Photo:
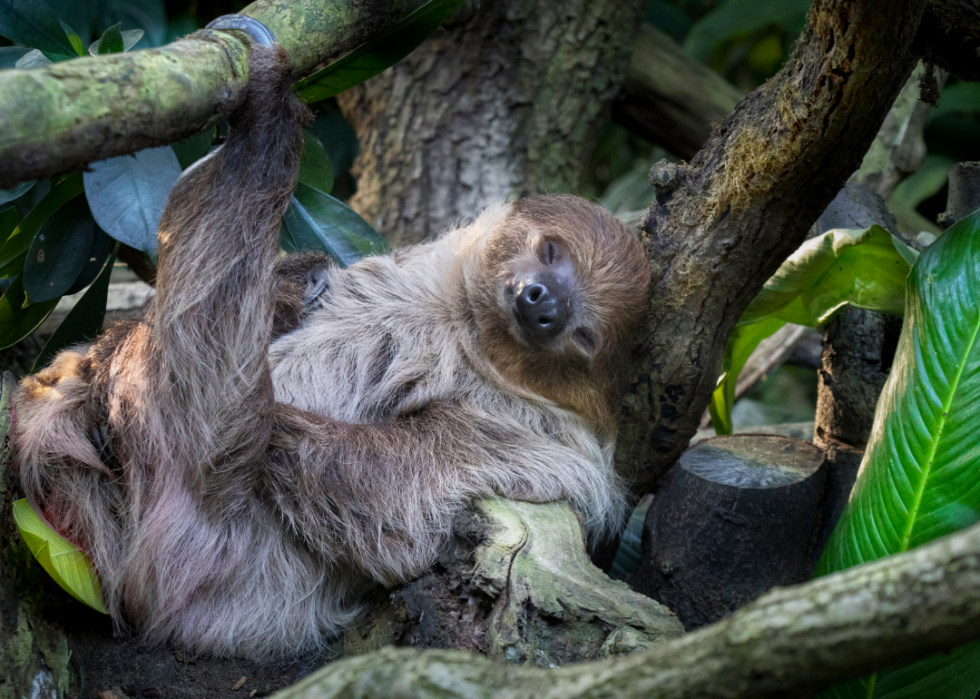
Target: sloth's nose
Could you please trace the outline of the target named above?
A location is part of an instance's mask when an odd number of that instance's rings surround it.
[[[525,281],[516,298],[516,314],[519,321],[532,338],[546,340],[558,335],[565,326],[568,316],[568,290],[557,276],[550,274],[544,274]]]

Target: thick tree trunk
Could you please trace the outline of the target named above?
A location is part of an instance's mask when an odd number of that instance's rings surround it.
[[[654,167],[653,175],[658,200],[650,207],[643,236],[654,271],[645,335],[640,346],[631,394],[627,397],[617,456],[620,470],[634,481],[636,492],[649,491],[677,458],[695,432],[715,384],[726,339],[746,306],[786,256],[801,244],[809,228],[858,166],[916,61],[910,49],[926,4],[923,0],[897,0],[885,4],[872,0],[816,0],[794,55],[777,76],[748,96],[731,115],[718,123],[710,140],[689,165]]]
[[[454,223],[475,215],[483,205],[511,197],[534,193],[573,191],[609,106],[621,87],[643,0],[587,0],[578,4],[555,0],[502,0],[466,5],[453,21],[398,65],[361,86],[340,95],[339,103],[361,139],[361,153],[355,165],[359,180],[352,206],[396,245],[418,242],[441,232]]]

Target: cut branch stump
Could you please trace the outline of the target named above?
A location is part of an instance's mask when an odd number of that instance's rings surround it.
[[[800,583],[810,578],[819,553],[815,548],[824,524],[823,508],[826,497],[827,470],[821,468],[825,461],[824,451],[807,442],[773,435],[737,435],[704,440],[685,452],[666,477],[649,510],[644,524],[643,553],[639,568],[627,579],[632,588],[661,602],[674,611],[688,631],[714,622],[752,601],[772,587]]]

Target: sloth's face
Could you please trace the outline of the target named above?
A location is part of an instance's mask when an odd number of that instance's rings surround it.
[[[605,402],[618,405],[635,329],[644,316],[650,273],[648,263],[639,241],[614,216],[588,201],[572,196],[544,196],[520,200],[496,220],[492,231],[484,236],[478,262],[479,272],[471,275],[482,350],[501,374],[559,402],[583,407],[583,403]]]

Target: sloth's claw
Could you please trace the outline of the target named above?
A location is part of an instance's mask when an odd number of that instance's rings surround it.
[[[219,30],[240,30],[249,35],[256,44],[267,46],[272,46],[277,43],[274,34],[261,22],[251,17],[237,14],[227,14],[219,17],[207,24],[205,28]]]

